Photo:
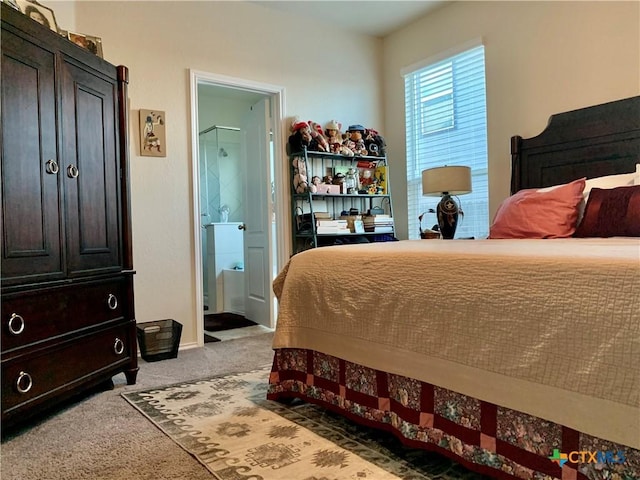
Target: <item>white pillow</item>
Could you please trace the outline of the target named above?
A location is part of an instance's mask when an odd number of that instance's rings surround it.
[[[622,186],[631,186],[640,184],[640,164],[636,164],[636,172],[624,174],[612,175],[594,178],[586,180],[583,196],[586,203],[590,192],[592,188],[609,189]]]
[[[586,180],[583,192],[583,199],[578,206],[578,224],[582,218],[589,195],[592,188],[609,189],[622,186],[627,186],[640,185],[640,163],[636,165],[636,171],[631,173],[612,175],[599,177]],[[537,190],[539,192],[546,192],[551,191],[563,185],[554,185],[554,186],[542,188]]]

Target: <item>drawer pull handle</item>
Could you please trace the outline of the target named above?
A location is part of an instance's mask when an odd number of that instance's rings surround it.
[[[24,330],[25,326],[25,322],[22,316],[13,312],[8,322],[8,326],[9,330],[13,335],[17,335],[21,334]]]
[[[70,178],[77,178],[79,175],[79,171],[77,167],[75,165],[71,164],[67,167],[67,176]]]
[[[111,310],[115,310],[116,309],[118,305],[118,301],[116,296],[112,294],[109,294],[107,301],[108,308]]]
[[[57,174],[59,170],[59,167],[56,161],[52,159],[49,159],[46,163],[46,172],[49,174]]]
[[[117,355],[121,355],[124,351],[124,343],[121,339],[117,338],[116,337],[114,344],[114,351]]]
[[[16,387],[17,391],[21,394],[25,394],[30,391],[33,385],[32,377],[28,373],[21,371],[16,382]]]

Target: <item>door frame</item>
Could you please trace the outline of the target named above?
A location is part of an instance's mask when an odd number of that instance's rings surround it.
[[[191,158],[192,162],[192,208],[194,256],[192,264],[195,276],[194,283],[196,293],[195,306],[197,314],[196,331],[198,346],[204,346],[204,324],[202,317],[204,310],[202,255],[202,233],[200,211],[200,173],[199,150],[198,93],[198,83],[204,83],[239,90],[263,94],[271,98],[272,127],[274,146],[274,176],[276,231],[276,235],[271,241],[276,241],[277,270],[282,269],[291,250],[290,229],[288,218],[288,182],[284,181],[290,175],[285,160],[286,130],[282,128],[285,99],[285,88],[280,86],[190,69],[191,130],[192,144]],[[275,318],[270,318],[271,327],[275,327]],[[273,303],[273,292],[270,286],[268,289]],[[269,250],[274,246],[268,245]]]

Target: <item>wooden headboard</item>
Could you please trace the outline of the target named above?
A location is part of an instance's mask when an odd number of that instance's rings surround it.
[[[536,137],[525,139],[519,136],[512,136],[511,141],[512,166],[511,189],[512,194],[524,188],[540,188],[569,182],[582,177],[592,178],[601,176],[633,172],[640,161],[640,96],[629,98],[558,114],[552,115],[545,130]]]

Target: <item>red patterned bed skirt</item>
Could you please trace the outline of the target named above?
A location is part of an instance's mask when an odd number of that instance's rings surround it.
[[[435,451],[454,459],[471,470],[499,479],[622,480],[640,479],[640,451],[581,433],[573,429],[413,379],[375,370],[315,351],[300,349],[280,349],[275,351],[268,396],[272,400],[299,398],[337,412],[358,423],[388,431],[394,434],[407,446]],[[562,462],[564,453],[569,458]]]

